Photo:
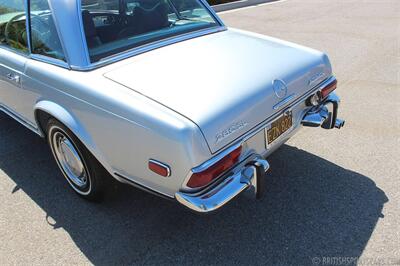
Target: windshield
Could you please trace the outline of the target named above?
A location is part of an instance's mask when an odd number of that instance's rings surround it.
[[[82,0],[82,17],[90,58],[92,63],[121,52],[146,44],[194,31],[220,26],[214,18],[199,0]]]

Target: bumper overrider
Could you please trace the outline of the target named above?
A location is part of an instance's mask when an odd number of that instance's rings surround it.
[[[302,121],[302,126],[313,127],[321,127],[325,129],[331,129],[335,128],[339,129],[343,127],[346,121],[337,117],[338,113],[338,108],[340,103],[340,99],[335,92],[331,92],[328,96],[323,102],[323,103],[318,106],[314,107],[309,111],[307,112]]]
[[[240,169],[234,172],[228,173],[226,178],[216,184],[199,192],[193,193],[180,191],[175,194],[175,198],[179,202],[193,211],[201,213],[207,213],[212,212],[220,208],[244,191],[249,189],[253,190],[254,194],[257,199],[261,198],[265,188],[266,174],[269,168],[269,163],[260,155],[254,154],[236,167]],[[320,127],[327,129],[340,128],[344,126],[345,121],[337,117],[340,100],[338,96],[333,92],[318,105],[311,108],[304,116],[301,122],[302,126],[315,127]]]
[[[260,156],[255,156],[255,158],[246,163],[241,170],[234,174],[229,176],[217,185],[203,192],[196,194],[191,194],[183,192],[177,192],[175,195],[176,199],[182,204],[192,210],[197,212],[204,213],[215,211],[230,201],[242,192],[253,187],[256,198],[261,198],[263,192],[266,172],[268,171],[269,165],[267,161]]]

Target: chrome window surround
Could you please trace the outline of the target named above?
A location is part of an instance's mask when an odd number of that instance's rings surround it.
[[[237,148],[241,146],[248,140],[258,134],[260,131],[265,130],[266,127],[275,120],[283,113],[291,109],[298,104],[305,101],[311,94],[321,90],[327,86],[336,79],[335,76],[331,76],[309,90],[300,97],[295,101],[293,102],[285,109],[268,118],[252,129],[242,136],[230,146],[202,164],[198,166],[191,169],[187,175],[182,185],[183,191],[188,192],[196,192],[209,186],[217,182],[217,180],[223,178],[224,174],[219,177],[213,181],[209,184],[201,188],[196,188],[194,189],[187,186],[189,180],[193,173],[197,173],[203,171],[216,164],[220,160],[226,156]],[[294,129],[295,125],[292,126],[285,135],[289,133]],[[314,107],[309,107],[307,111]],[[278,137],[281,139],[284,135]]]
[[[170,38],[164,39],[137,47],[133,48],[117,54],[108,57],[95,63],[91,63],[90,56],[86,39],[84,31],[82,16],[79,16],[80,19],[82,39],[84,44],[84,48],[87,62],[90,63],[86,66],[80,66],[70,65],[71,69],[79,71],[88,71],[96,69],[128,58],[134,56],[156,49],[176,43],[191,39],[202,36],[226,30],[227,29],[222,20],[218,16],[214,10],[207,2],[206,0],[198,0],[211,15],[216,21],[220,25],[215,27],[192,32],[187,33],[175,36]],[[82,10],[82,0],[78,0],[78,14],[81,14]]]

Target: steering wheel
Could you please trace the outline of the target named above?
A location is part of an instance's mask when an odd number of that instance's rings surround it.
[[[18,27],[15,27],[14,23],[23,17],[25,17],[24,13],[16,15],[7,22],[4,32],[5,38],[6,43],[15,48],[22,50],[26,50],[27,48],[27,39],[26,26],[22,27],[22,29],[18,29]],[[31,14],[31,23],[33,18],[37,19],[42,25],[46,25],[46,24],[39,15]],[[35,29],[31,28],[31,36],[42,36],[42,33]],[[15,34],[15,39],[11,38],[12,34]],[[32,34],[33,32],[36,34]]]

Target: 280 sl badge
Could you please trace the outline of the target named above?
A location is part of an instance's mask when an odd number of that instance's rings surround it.
[[[232,134],[242,129],[248,125],[248,123],[243,121],[241,121],[236,123],[235,123],[230,126],[229,128],[224,130],[216,135],[216,142],[214,143],[218,143],[221,141]]]
[[[311,86],[315,85],[316,84],[324,77],[324,73],[322,72],[321,72],[314,74],[309,80],[308,85]]]

